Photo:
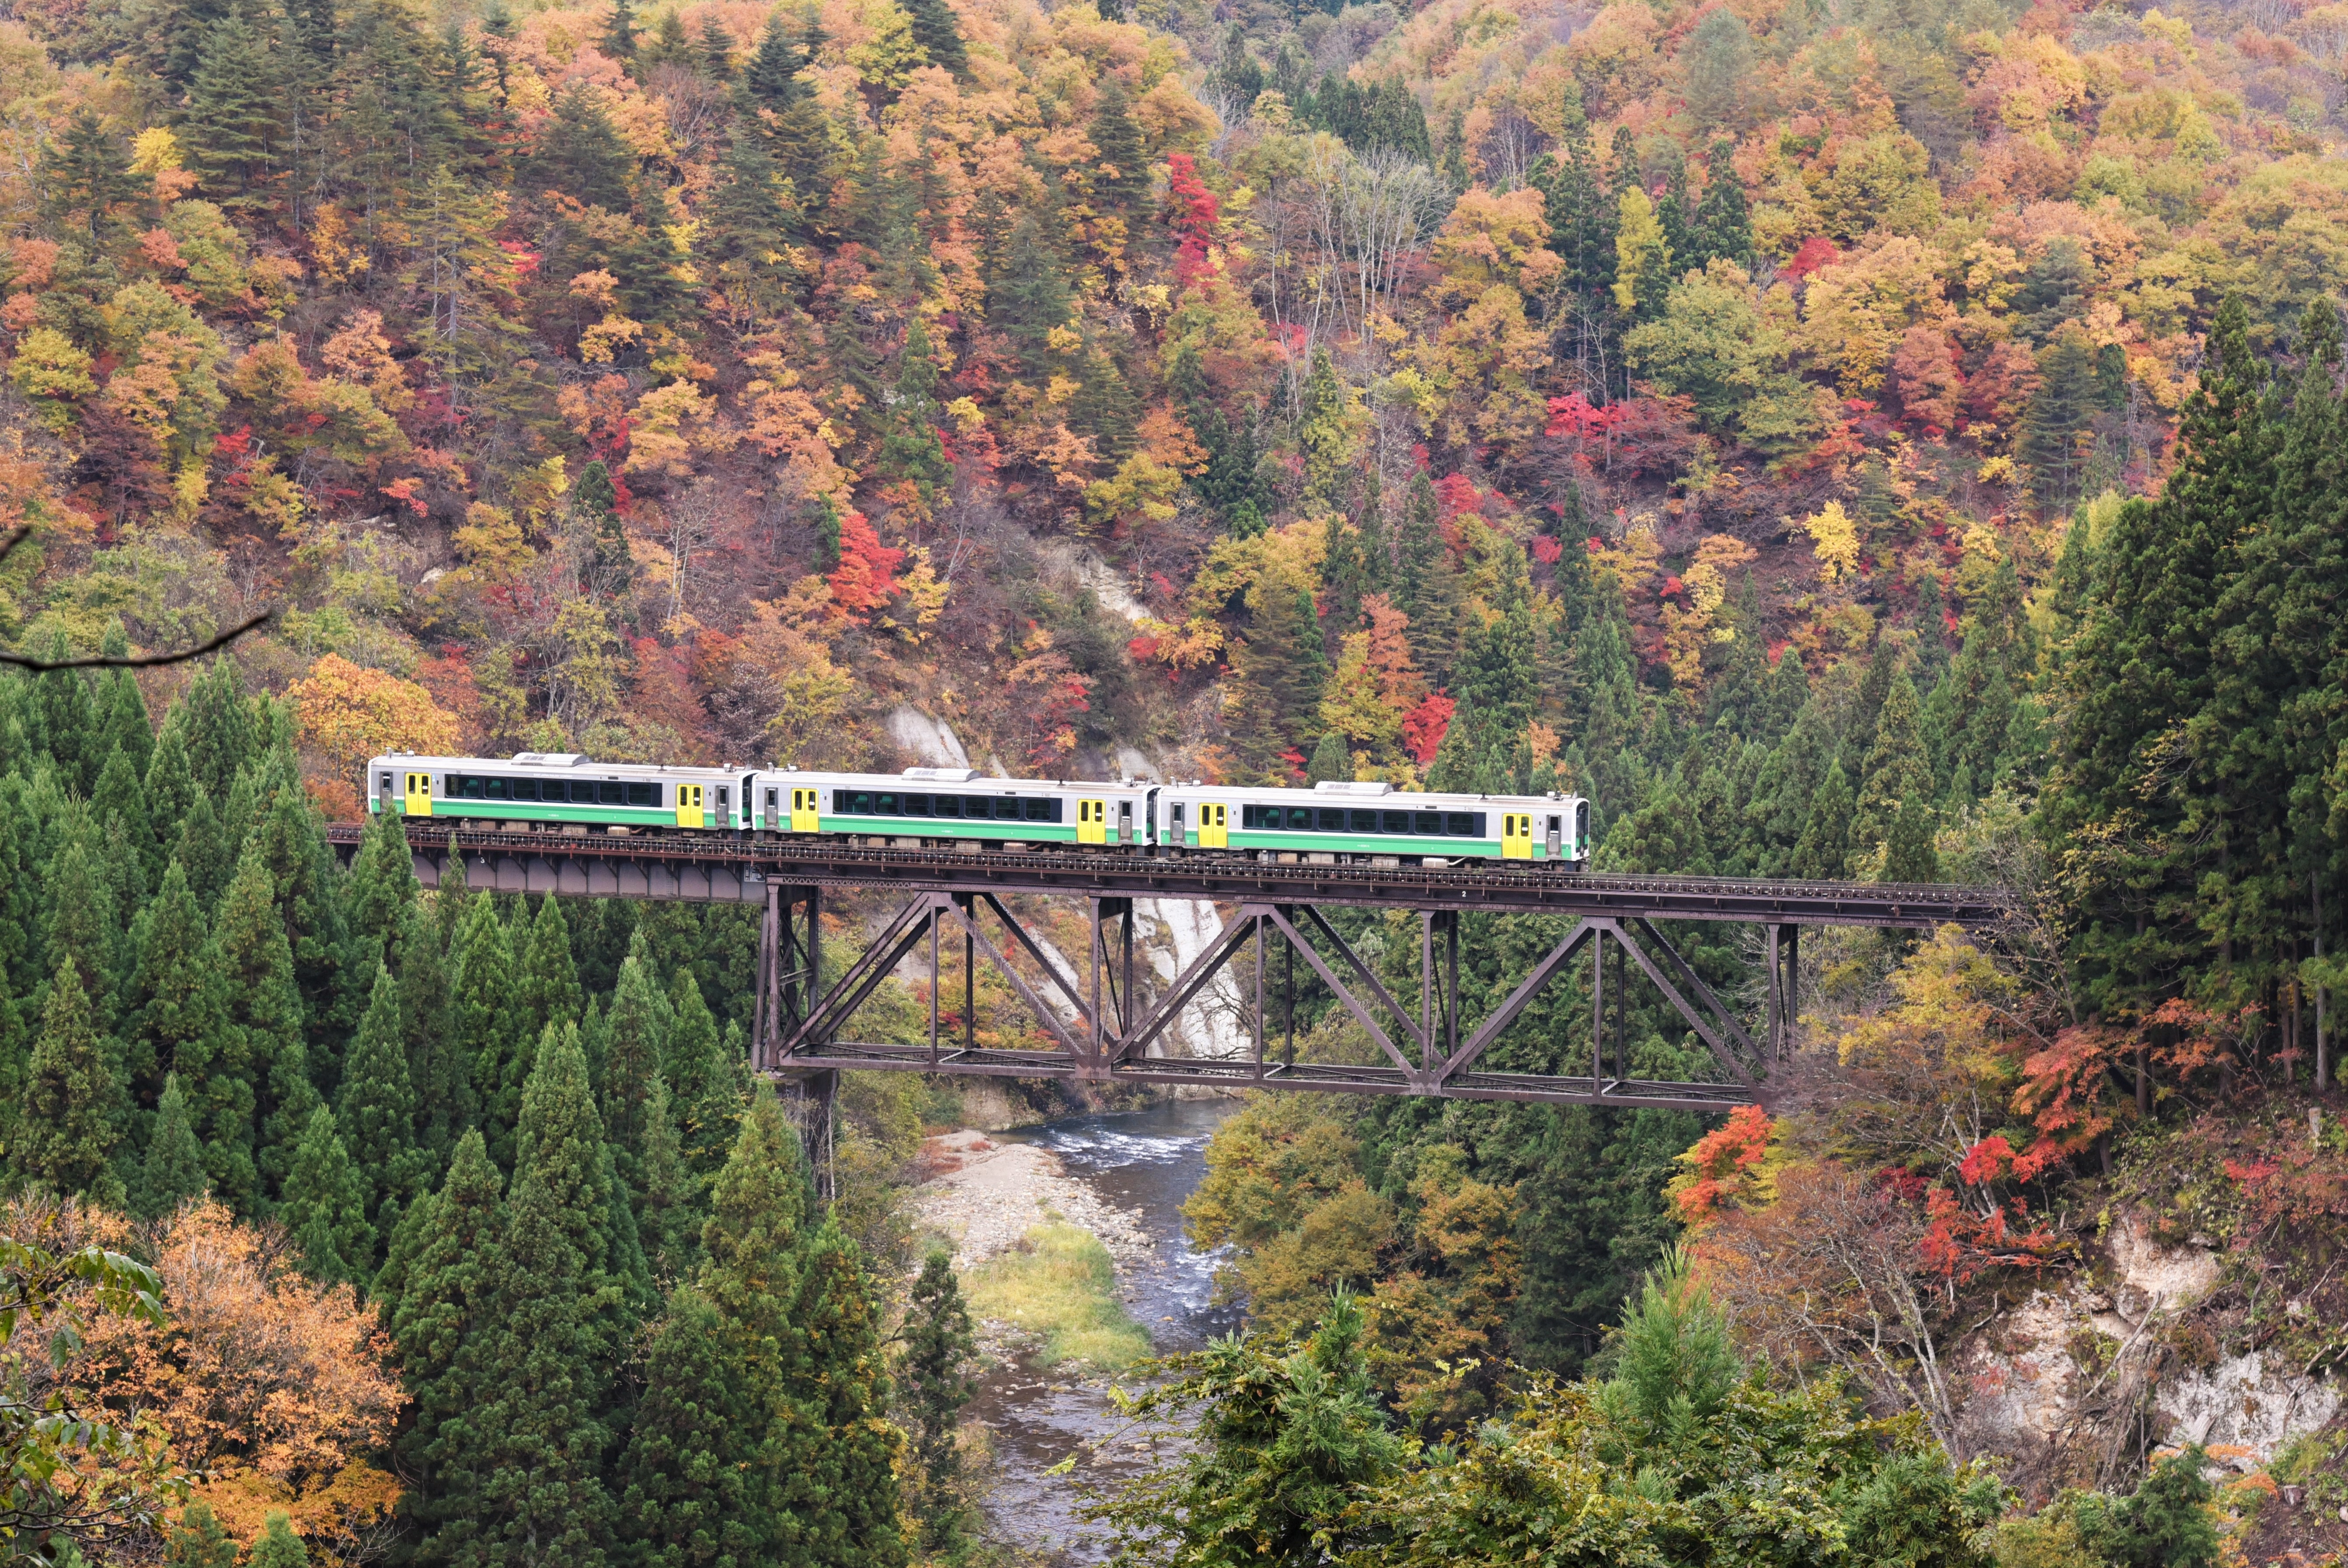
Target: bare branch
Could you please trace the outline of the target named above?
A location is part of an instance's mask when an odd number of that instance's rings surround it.
[[[219,649],[270,622],[273,612],[263,612],[192,648],[168,654],[142,655],[97,655],[50,661],[0,649],[0,663],[36,673],[79,668],[143,668],[172,665],[198,658]],[[0,542],[0,561],[4,561],[32,531],[30,525],[20,525]]]

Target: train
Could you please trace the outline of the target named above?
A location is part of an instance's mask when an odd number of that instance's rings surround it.
[[[369,761],[368,813],[456,820],[512,832],[720,835],[761,840],[821,834],[860,848],[1242,857],[1281,862],[1447,868],[1516,862],[1570,874],[1586,868],[1590,852],[1590,802],[1572,795],[1510,796],[1399,791],[1386,782],[1323,781],[1309,788],[1250,788],[1188,782],[1045,780],[989,777],[968,768],[912,767],[894,774],[599,762],[577,753],[523,752],[501,758],[384,754]]]

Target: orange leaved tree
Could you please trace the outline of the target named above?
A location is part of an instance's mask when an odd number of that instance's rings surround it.
[[[122,1313],[94,1316],[67,1378],[88,1407],[116,1412],[142,1411],[163,1435],[177,1465],[207,1476],[193,1492],[241,1542],[258,1539],[270,1513],[283,1511],[317,1552],[350,1560],[370,1556],[386,1532],[399,1482],[373,1462],[386,1448],[403,1398],[381,1330],[347,1285],[321,1286],[298,1274],[279,1234],[236,1222],[226,1209],[207,1200],[187,1206],[148,1238],[168,1314],[161,1323]]]
[[[371,756],[395,750],[446,755],[460,744],[457,717],[441,708],[424,687],[380,670],[358,665],[333,653],[319,658],[306,677],[287,688],[304,740],[324,754],[342,778],[350,775]]]

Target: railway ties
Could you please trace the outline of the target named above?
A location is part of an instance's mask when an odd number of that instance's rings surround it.
[[[467,885],[504,892],[745,903],[762,906],[753,1062],[766,1074],[824,1092],[844,1068],[1073,1078],[1083,1082],[1237,1087],[1715,1110],[1766,1099],[1797,1015],[1800,931],[1807,925],[1993,927],[2007,917],[2009,898],[1998,888],[1576,874],[1498,866],[1438,870],[1111,852],[977,852],[870,847],[828,835],[730,838],[688,831],[617,835],[462,830],[417,819],[407,825],[419,881],[437,887],[451,856],[461,857]],[[1572,923],[1484,1018],[1462,1017],[1457,972],[1460,915],[1474,911],[1567,916]],[[1478,1065],[1488,1051],[1569,968],[1583,974],[1591,1006],[1588,1054],[1555,1074],[1493,1072]],[[1720,1000],[1655,923],[1709,922],[1761,925],[1766,984],[1761,1019],[1749,1021]],[[1716,1074],[1712,1081],[1667,1082],[1633,1078],[1626,1042],[1627,985],[1647,985],[1709,1049]],[[1379,1055],[1368,1065],[1295,1061],[1292,1006],[1272,1011],[1266,987],[1276,983],[1292,1002],[1299,965],[1331,992]],[[1138,903],[1208,900],[1227,913],[1218,934],[1179,974],[1161,983],[1133,954]],[[1339,908],[1409,912],[1417,915],[1415,996],[1400,998],[1325,913]],[[896,896],[896,912],[827,985],[820,985],[823,899],[850,887]],[[884,980],[911,969],[931,981],[923,1038],[892,1043],[853,1040],[849,1026]],[[1004,979],[1043,1043],[1032,1049],[981,1046],[977,1037],[975,975],[982,961]],[[1168,1053],[1179,1017],[1211,994],[1242,1016],[1245,1051],[1220,1058]],[[1072,962],[1004,902],[1012,893],[1086,900],[1086,954]],[[337,824],[328,838],[347,859],[363,829]],[[1291,1021],[1286,1039],[1267,1037],[1273,1016]],[[959,978],[943,959],[959,946]]]

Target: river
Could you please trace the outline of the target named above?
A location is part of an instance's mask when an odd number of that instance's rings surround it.
[[[1183,1234],[1180,1206],[1204,1176],[1204,1146],[1216,1126],[1238,1109],[1236,1101],[1172,1101],[1136,1113],[1074,1117],[995,1136],[1003,1142],[1031,1142],[1055,1153],[1070,1177],[1087,1183],[1103,1201],[1134,1212],[1155,1245],[1146,1264],[1122,1271],[1127,1311],[1148,1329],[1159,1353],[1191,1348],[1238,1326],[1238,1311],[1211,1305],[1215,1259],[1192,1250]],[[1096,1529],[1076,1517],[1082,1477],[1108,1481],[1136,1462],[1108,1454],[1094,1456],[1074,1476],[1046,1473],[1080,1446],[1115,1431],[1118,1424],[1099,1384],[1037,1369],[1020,1357],[992,1368],[964,1418],[982,1422],[993,1434],[997,1477],[989,1510],[1000,1538],[1058,1563],[1081,1564],[1103,1559]]]

